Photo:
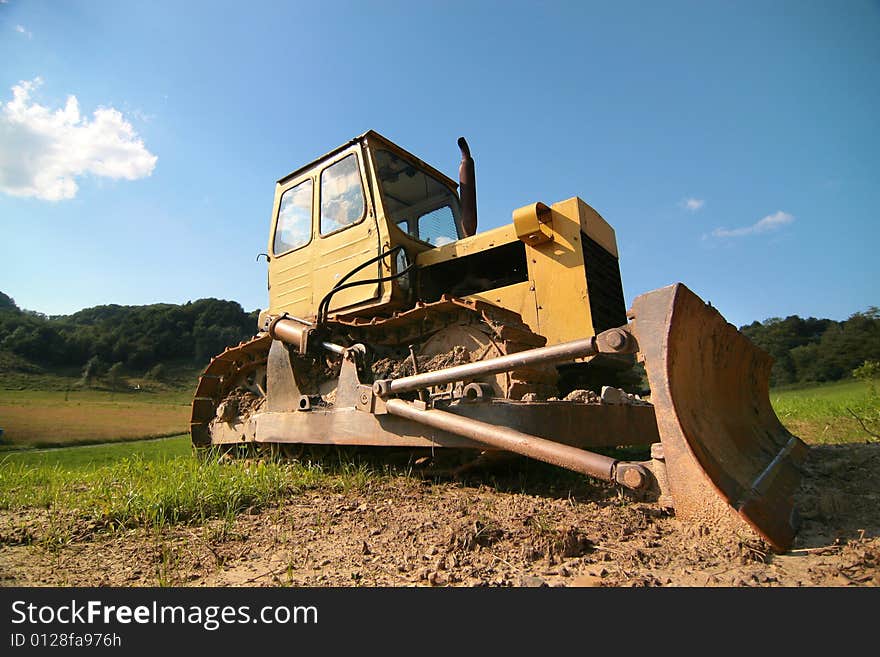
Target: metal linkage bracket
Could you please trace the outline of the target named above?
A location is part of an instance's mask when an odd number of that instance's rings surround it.
[[[356,402],[355,406],[357,410],[376,415],[382,415],[387,414],[385,402],[382,398],[374,393],[373,386],[367,385],[358,385],[357,388]]]

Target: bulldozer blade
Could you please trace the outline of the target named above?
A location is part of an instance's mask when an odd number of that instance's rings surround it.
[[[800,480],[799,464],[807,455],[808,447],[783,427],[769,401],[769,374],[774,359],[747,339],[717,311],[680,283],[639,295],[633,302],[631,329],[637,339],[639,354],[647,373],[676,516],[713,525],[724,523],[738,531],[744,521],[769,543],[775,552],[789,550],[797,530],[797,515],[792,498]]]

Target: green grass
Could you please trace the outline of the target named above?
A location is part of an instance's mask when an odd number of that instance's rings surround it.
[[[181,523],[201,524],[215,518],[230,520],[243,511],[260,509],[310,488],[321,487],[342,491],[367,487],[383,476],[383,471],[351,462],[322,465],[306,462],[280,462],[270,459],[221,460],[216,453],[205,458],[197,458],[191,454],[188,438],[183,436],[159,441],[12,453],[0,457],[0,511],[19,511],[25,509],[46,509],[49,518],[37,529],[31,529],[37,540],[50,547],[69,543],[81,528],[114,530],[129,527],[160,528]]]
[[[42,507],[69,511],[80,518],[111,528],[141,526],[161,527],[169,524],[229,517],[249,508],[260,508],[285,495],[293,493],[314,482],[315,474],[306,468],[290,467],[268,462],[220,464],[215,460],[203,461],[191,458],[175,458],[151,462],[135,456],[86,470],[71,471],[61,467],[5,466],[0,470],[0,508]]]
[[[168,439],[37,450],[8,451],[0,454],[0,512],[12,512],[25,509],[42,509],[47,514],[39,529],[31,529],[36,539],[50,546],[70,542],[82,526],[112,530],[125,527],[161,527],[182,523],[201,523],[214,518],[229,520],[244,510],[262,508],[313,487],[339,491],[363,489],[379,482],[382,477],[408,474],[406,467],[383,465],[382,457],[360,462],[352,451],[338,451],[337,457],[317,463],[246,459],[230,461],[217,458],[199,459],[192,454],[188,435],[179,435]],[[791,431],[811,444],[874,441],[849,411],[855,413],[874,433],[880,433],[880,398],[874,385],[852,381],[806,388],[771,391],[771,401],[780,419]],[[0,392],[0,401],[28,406],[36,413],[46,400],[57,401],[51,393],[31,391]],[[129,417],[132,410],[91,390],[77,400],[84,405],[116,404],[120,417]],[[171,395],[142,405],[154,404],[156,409],[176,401]]]
[[[115,463],[123,459],[139,459],[145,463],[158,462],[180,457],[192,458],[192,450],[189,435],[180,435],[168,438],[71,447],[9,452],[0,455],[0,465],[12,465],[36,468],[58,468],[71,471],[82,470],[92,470],[98,467]]]
[[[772,390],[770,396],[772,404],[779,418],[788,429],[809,443],[841,443],[875,441],[868,431],[880,435],[880,395],[876,384],[852,380],[795,389]],[[861,425],[857,417],[864,423],[865,427]]]

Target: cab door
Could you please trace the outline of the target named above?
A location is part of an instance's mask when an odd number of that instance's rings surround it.
[[[328,292],[353,269],[379,254],[380,241],[375,213],[369,194],[365,173],[364,154],[358,143],[334,155],[321,167],[316,176],[316,232],[313,244],[313,280],[315,309]],[[329,308],[330,312],[345,312],[379,297],[381,288],[379,283],[369,283],[348,288],[333,295]],[[347,280],[345,284],[380,278],[380,262],[375,262]]]
[[[268,248],[270,256],[268,268],[269,310],[271,314],[289,313],[297,317],[306,317],[313,314],[313,263],[315,188],[315,177],[308,173],[277,185],[273,211],[273,219]]]

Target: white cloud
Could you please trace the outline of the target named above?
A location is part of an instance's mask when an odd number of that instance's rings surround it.
[[[24,35],[28,37],[28,38],[32,38],[33,34],[23,26],[19,24],[17,24],[14,29],[19,33]]]
[[[692,197],[688,197],[690,198],[683,199],[680,204],[683,208],[692,212],[699,211],[705,204],[705,200]]]
[[[716,237],[736,237],[767,232],[778,228],[783,225],[791,223],[795,220],[794,216],[783,211],[778,211],[775,213],[764,217],[754,224],[750,226],[733,229],[716,228],[711,234]]]
[[[114,179],[134,180],[148,176],[152,173],[158,158],[147,150],[144,143],[119,111],[111,107],[101,107],[94,111],[92,119],[81,117],[77,97],[69,95],[64,107],[52,110],[32,100],[30,95],[43,82],[39,77],[29,81],[23,81],[12,87],[13,99],[5,104],[0,103],[0,191],[14,196],[31,197],[54,201],[74,198],[78,189],[76,178],[89,174]]]

